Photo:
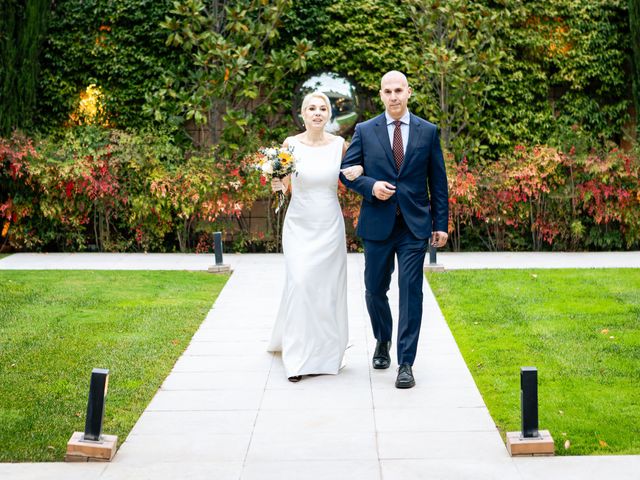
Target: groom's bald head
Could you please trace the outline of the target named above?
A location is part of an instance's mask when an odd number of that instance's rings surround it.
[[[408,88],[408,81],[406,76],[400,71],[393,70],[384,74],[381,80],[381,90],[386,82],[394,81],[398,81],[404,83]]]

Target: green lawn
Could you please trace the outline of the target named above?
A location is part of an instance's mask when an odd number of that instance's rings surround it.
[[[540,428],[550,430],[556,445],[556,453],[562,455],[609,454],[640,454],[640,269],[580,270],[485,270],[430,273],[427,278],[494,420],[502,432],[520,430],[519,370],[521,366],[534,366],[538,368]]]
[[[0,271],[0,462],[62,460],[67,442],[73,431],[83,431],[91,369],[95,367],[110,369],[110,377],[103,432],[117,435],[123,441],[206,315],[228,277],[199,272],[97,271]]]
[[[0,254],[0,259],[1,259],[10,255],[11,254]]]

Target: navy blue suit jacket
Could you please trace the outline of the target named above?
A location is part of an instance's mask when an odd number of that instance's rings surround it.
[[[378,241],[387,239],[391,234],[395,220],[397,203],[410,231],[419,239],[428,239],[433,231],[448,231],[448,189],[446,171],[437,126],[411,114],[409,136],[403,164],[398,172],[395,165],[384,113],[379,116],[357,125],[350,145],[342,162],[342,168],[357,165],[363,166],[364,174],[353,181],[349,181],[341,174],[340,179],[346,186],[362,195],[363,199],[356,233],[364,239]],[[396,193],[386,201],[379,200],[372,195],[373,184],[378,180],[386,181],[396,186]]]

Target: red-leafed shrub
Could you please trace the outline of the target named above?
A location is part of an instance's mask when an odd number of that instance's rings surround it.
[[[236,248],[270,252],[279,249],[283,211],[276,216],[270,206],[262,228],[251,227],[247,216],[256,198],[273,199],[269,185],[252,166],[252,157],[213,149],[188,152],[173,144],[170,138],[159,134],[130,133],[93,126],[80,126],[67,130],[62,138],[51,137],[37,143],[17,134],[8,139],[0,139],[0,245],[25,250],[176,251],[211,251],[211,232],[223,229]],[[465,159],[457,164],[449,153],[445,155],[449,177],[450,247],[454,250],[576,250],[640,248],[640,158],[637,152],[625,152],[616,148],[582,155],[546,146],[518,146],[508,155],[483,165],[470,165]],[[361,248],[355,233],[361,198],[340,184],[338,193],[346,223],[348,248],[353,252]]]
[[[194,249],[202,234],[212,230],[216,221],[222,217],[237,216],[259,196],[265,193],[257,174],[239,159],[219,159],[215,150],[187,152],[172,144],[168,137],[148,134],[134,134],[88,126],[68,130],[63,138],[49,138],[34,147],[30,141],[19,137],[0,143],[2,192],[0,214],[6,226],[3,238],[15,249],[34,249],[122,251],[143,250],[165,251]]]
[[[491,250],[537,250],[548,249],[565,250],[637,248],[640,244],[640,158],[636,152],[623,152],[616,148],[604,153],[592,152],[587,155],[577,156],[572,149],[566,154],[555,148],[544,146],[527,147],[516,146],[513,153],[481,167],[469,167],[465,161],[456,164],[448,160],[451,247],[456,251],[466,246]]]

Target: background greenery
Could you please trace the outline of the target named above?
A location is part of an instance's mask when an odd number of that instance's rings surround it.
[[[596,156],[604,169],[614,148],[623,147],[633,170],[639,163],[636,145],[640,37],[638,0],[480,0],[354,0],[286,0],[80,1],[8,0],[0,13],[0,105],[3,111],[0,133],[4,137],[0,183],[0,215],[3,220],[1,241],[5,248],[50,250],[68,249],[194,251],[209,232],[223,227],[234,241],[233,249],[277,249],[280,220],[269,211],[266,232],[249,231],[248,216],[254,201],[269,198],[269,191],[253,179],[247,158],[259,146],[275,142],[296,131],[290,113],[293,88],[310,72],[330,69],[348,76],[359,84],[367,119],[381,110],[377,86],[382,73],[393,68],[407,72],[414,90],[410,109],[439,125],[452,177],[459,178],[459,169],[467,169],[478,180],[491,179],[496,163],[509,164],[519,157],[519,149],[553,148],[558,155],[571,155],[578,165]],[[65,162],[98,161],[89,148],[73,148],[78,128],[89,124],[104,131],[103,138],[118,130],[149,144],[150,153],[176,170],[194,155],[224,165],[228,182],[238,182],[236,171],[249,186],[205,189],[201,193],[212,201],[238,205],[213,215],[211,208],[158,213],[158,222],[142,222],[134,215],[121,215],[118,222],[103,223],[108,214],[89,215],[70,242],[51,216],[51,210],[65,210],[64,204],[47,209],[25,207],[27,200],[40,196],[40,179],[16,173],[16,157],[27,166],[30,156],[12,136],[17,127],[32,144],[34,153],[48,157],[51,150],[74,153]],[[577,206],[580,198],[561,189],[547,192],[552,199],[565,198],[572,213],[567,235],[555,235],[541,241],[541,231],[509,228],[522,222],[516,218],[481,213],[502,186],[488,185],[478,189],[473,221],[453,218],[450,227],[458,249],[605,249],[638,248],[640,228],[629,219],[613,218]],[[542,225],[566,215],[566,206],[554,208],[562,202],[548,202],[543,216],[528,223]],[[358,216],[357,198],[341,192],[345,217],[351,221]],[[486,225],[500,224],[505,239],[485,243]],[[638,179],[630,179],[622,195],[633,196],[639,188]],[[86,206],[84,191],[73,190],[69,199]],[[143,170],[137,184],[151,183],[148,171]],[[573,182],[568,170],[557,184]],[[452,182],[451,190],[467,189],[465,185]],[[176,148],[169,154],[160,144],[164,142]],[[528,200],[516,199],[517,207],[526,207]],[[251,194],[229,195],[253,187]],[[39,238],[30,243],[24,240],[34,234]],[[607,183],[600,171],[596,180]],[[83,217],[82,208],[72,216]]]
[[[555,441],[556,455],[603,454],[640,454],[640,398],[637,386],[640,373],[640,269],[583,270],[495,270],[453,271],[442,274],[428,274],[427,278],[493,419],[502,433],[520,430],[519,368],[523,366],[534,366],[538,368],[539,427],[550,431]]]
[[[0,399],[0,462],[61,460],[66,452],[66,444],[72,432],[84,430],[90,375],[93,368],[109,368],[110,376],[103,432],[125,438],[187,345],[226,282],[227,277],[197,272],[81,271],[0,271],[0,305]]]

